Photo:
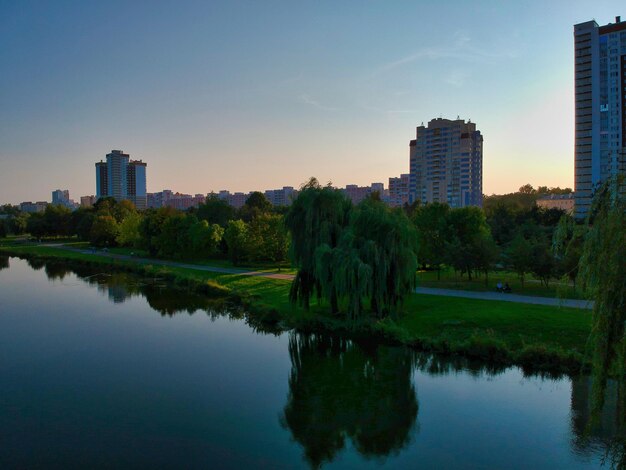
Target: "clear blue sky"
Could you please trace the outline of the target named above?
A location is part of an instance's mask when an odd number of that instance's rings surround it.
[[[148,162],[148,191],[167,189],[193,193],[224,189],[247,191],[300,184],[310,176],[339,185],[368,184],[408,171],[408,144],[418,125],[434,117],[470,118],[484,134],[484,190],[487,194],[513,191],[523,184],[573,186],[573,24],[595,18],[601,25],[613,21],[616,14],[626,18],[624,1],[459,1],[439,2],[405,1],[200,1],[188,2],[46,1],[0,0],[0,203],[50,199],[53,188],[69,189],[73,198],[95,193],[95,163],[112,149],[121,149]]]

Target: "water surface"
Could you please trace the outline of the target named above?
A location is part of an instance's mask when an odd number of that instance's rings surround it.
[[[125,274],[110,275],[90,270],[71,270],[62,264],[28,263],[16,258],[0,258],[0,468],[136,467],[289,468],[520,468],[598,468],[606,445],[615,432],[615,404],[609,406],[600,424],[587,436],[590,385],[588,379],[526,377],[519,368],[500,369],[486,364],[420,354],[398,347],[383,347],[327,335],[265,334],[249,326],[241,314],[209,299],[168,288],[158,279],[147,279]]]

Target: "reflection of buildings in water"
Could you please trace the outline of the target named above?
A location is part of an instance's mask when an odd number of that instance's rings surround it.
[[[10,267],[9,264],[9,257],[1,256],[0,257],[0,270],[5,269]]]
[[[572,380],[571,411],[571,423],[573,434],[573,445],[578,453],[589,454],[599,447],[606,448],[620,432],[620,414],[623,410],[619,403],[618,384],[614,381],[608,381],[603,410],[596,421],[592,424],[592,377],[577,377]]]
[[[367,458],[379,458],[398,453],[409,444],[416,427],[418,405],[415,388],[412,381],[413,357],[411,352],[403,348],[378,347],[369,352],[348,340],[326,335],[305,335],[291,334],[289,348],[292,365],[289,381],[290,392],[281,419],[281,424],[290,431],[294,439],[303,446],[306,460],[315,468],[333,460],[338,452],[345,448],[347,439],[351,441],[357,452]]]

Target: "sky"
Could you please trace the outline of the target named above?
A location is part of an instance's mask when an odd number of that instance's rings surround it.
[[[369,185],[408,172],[409,141],[415,137],[415,127],[437,117],[471,119],[484,136],[483,193],[511,193],[524,184],[573,187],[573,24],[594,19],[603,25],[626,13],[624,1],[395,1],[391,0],[245,1],[0,1],[0,204],[50,199],[53,189],[69,189],[72,199],[95,193],[95,163],[116,148],[146,162],[148,192],[170,189],[191,194],[222,190],[249,191],[300,185],[311,176],[341,187],[347,184]]]

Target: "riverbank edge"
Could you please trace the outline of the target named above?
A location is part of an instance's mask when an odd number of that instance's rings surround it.
[[[245,310],[246,322],[252,327],[268,333],[278,333],[291,330],[303,333],[324,333],[339,334],[352,339],[368,339],[386,344],[401,345],[420,351],[448,355],[457,355],[471,359],[487,361],[501,367],[518,366],[527,374],[575,375],[590,370],[590,360],[578,351],[564,349],[560,346],[541,343],[529,343],[518,349],[512,349],[503,341],[488,334],[473,334],[463,341],[454,341],[444,338],[417,337],[390,319],[364,321],[356,323],[324,315],[304,316],[293,315],[293,310],[287,311],[272,304],[271,300],[242,290],[229,288],[212,279],[200,280],[170,271],[165,267],[137,263],[130,260],[115,260],[95,254],[76,258],[62,251],[52,254],[33,253],[20,247],[0,247],[0,253],[24,259],[34,259],[46,262],[63,262],[69,266],[94,267],[104,267],[115,272],[129,272],[148,277],[158,277],[168,283],[174,288],[215,298],[221,298]]]

